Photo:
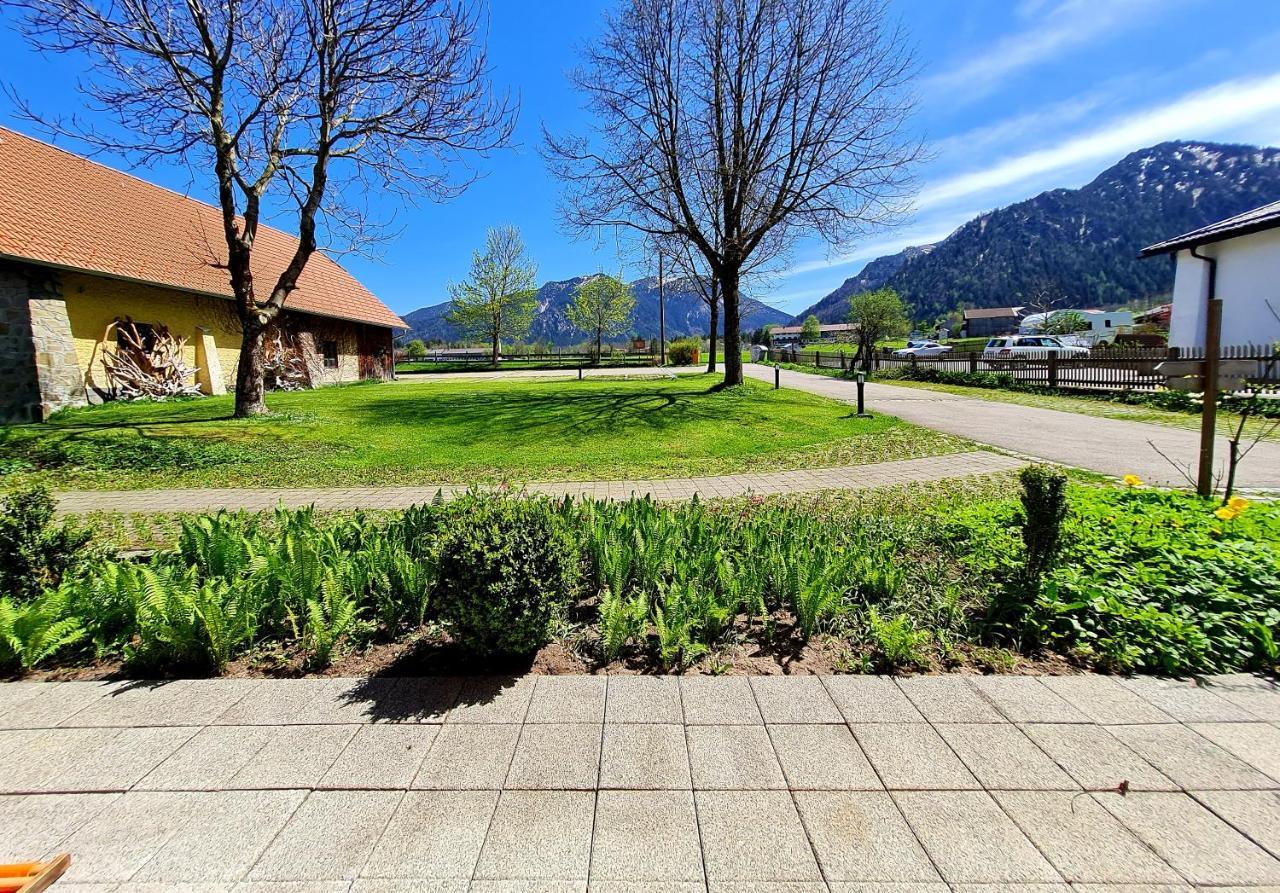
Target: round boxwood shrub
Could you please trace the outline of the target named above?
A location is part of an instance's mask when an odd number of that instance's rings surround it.
[[[466,496],[448,506],[437,542],[438,560],[435,605],[441,619],[462,646],[482,654],[525,654],[536,650],[551,641],[553,621],[567,606],[579,581],[580,554],[574,536],[554,504],[544,499],[527,499],[504,496]]]

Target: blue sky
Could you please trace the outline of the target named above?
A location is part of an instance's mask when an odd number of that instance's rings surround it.
[[[1014,202],[1050,188],[1081,185],[1128,152],[1170,138],[1280,145],[1280,1],[1255,0],[894,0],[892,9],[910,32],[922,71],[916,86],[920,101],[912,125],[929,144],[932,158],[917,170],[921,188],[913,214],[893,230],[868,234],[855,244],[831,249],[816,241],[803,242],[769,280],[757,286],[757,297],[793,313],[830,291],[868,260],[910,244],[936,241],[977,213]],[[578,48],[599,32],[604,1],[534,3],[492,0],[489,42],[494,82],[519,94],[522,106],[515,146],[474,162],[483,176],[460,200],[406,208],[382,202],[383,211],[395,214],[398,236],[380,247],[378,259],[349,256],[341,260],[396,311],[405,312],[447,299],[446,282],[465,276],[471,253],[494,223],[518,225],[545,281],[620,266],[612,235],[575,242],[559,230],[555,209],[560,187],[546,172],[537,151],[540,127],[581,129],[585,117],[563,74],[576,61]],[[82,112],[76,60],[32,54],[0,13],[0,78],[48,113]],[[206,200],[212,193],[204,175],[176,168],[139,171],[147,178]],[[33,133],[29,124],[15,120],[7,99],[0,99],[0,123]],[[640,259],[626,258],[623,270],[629,279],[648,273]],[[127,168],[130,159],[101,157],[105,163]]]

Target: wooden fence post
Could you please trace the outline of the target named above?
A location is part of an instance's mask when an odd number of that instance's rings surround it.
[[[969,372],[975,374],[978,370],[978,353],[975,351],[970,351],[968,356]]]
[[[1213,472],[1214,441],[1216,433],[1216,402],[1218,394],[1218,381],[1222,312],[1222,300],[1215,298],[1208,301],[1206,324],[1205,355],[1202,367],[1202,382],[1203,390],[1201,432],[1197,482],[1197,493],[1205,498],[1211,497],[1214,489]]]
[[[1058,351],[1054,350],[1049,350],[1048,355],[1047,371],[1048,385],[1051,388],[1057,388],[1058,384]]]

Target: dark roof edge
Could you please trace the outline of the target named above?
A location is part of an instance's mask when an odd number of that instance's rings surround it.
[[[1138,256],[1144,258],[1173,253],[1182,249],[1207,245],[1280,227],[1280,212],[1254,221],[1218,230],[1210,229],[1213,225],[1143,248]]]

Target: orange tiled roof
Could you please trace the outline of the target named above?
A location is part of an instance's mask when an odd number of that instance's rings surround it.
[[[0,126],[0,256],[102,274],[228,298],[233,297],[226,271],[210,264],[214,255],[223,262],[226,256],[219,209]],[[393,327],[406,327],[405,323],[336,262],[319,252],[312,256],[285,307],[323,316]],[[253,271],[260,283],[273,283],[296,247],[296,237],[262,225],[253,250]]]

